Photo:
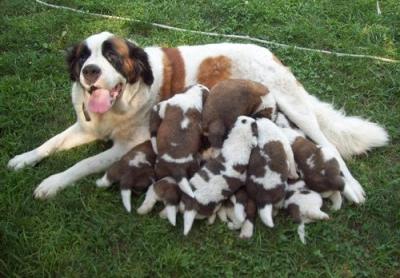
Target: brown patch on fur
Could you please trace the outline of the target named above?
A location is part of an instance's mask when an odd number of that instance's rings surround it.
[[[231,177],[224,175],[223,176],[228,185],[229,189],[225,189],[221,192],[224,197],[227,198],[228,198],[234,193],[243,185],[242,181],[238,178]]]
[[[292,147],[296,163],[299,169],[303,173],[305,182],[309,188],[317,192],[323,192],[333,190],[337,190],[342,191],[344,188],[344,181],[340,173],[340,168],[337,160],[333,158],[327,161],[324,161],[324,157],[321,148],[309,140],[299,136],[295,140],[292,145]],[[310,167],[308,162],[312,156],[312,163],[314,167]]]
[[[261,97],[269,93],[268,89],[260,83],[247,80],[235,79],[231,79],[220,82],[212,88],[204,106],[203,113],[202,127],[205,133],[208,133],[208,138],[212,147],[221,148],[222,146],[223,140],[234,124],[238,116],[243,115],[250,116],[256,112],[261,103]]]
[[[277,141],[271,141],[266,144],[265,144],[263,149],[265,153],[265,154],[269,156],[270,160],[268,164],[271,170],[280,174],[281,174],[281,177],[282,181],[286,181],[288,177],[289,170],[288,168],[286,152],[285,153],[284,148],[281,142]]]
[[[236,202],[245,206],[247,203],[248,195],[245,189],[243,188],[239,189],[235,194]]]
[[[239,173],[244,173],[247,169],[247,165],[237,164],[236,163],[233,167],[233,169]]]
[[[291,216],[295,223],[299,224],[300,222],[301,224],[301,218],[299,206],[295,204],[290,204],[287,208],[287,210],[290,216]]]
[[[271,108],[266,108],[259,111],[252,115],[253,118],[267,118],[271,120],[272,120],[273,112],[274,114],[274,109],[270,107]]]
[[[205,166],[209,171],[215,175],[217,175],[219,174],[226,169],[222,161],[219,160],[221,159],[210,159],[206,164]]]
[[[107,178],[111,183],[120,182],[120,189],[130,189],[136,193],[145,191],[155,178],[155,175],[153,167],[156,157],[151,145],[151,142],[148,140],[136,146],[126,154],[118,161],[111,166],[107,172]],[[130,166],[128,162],[135,158],[139,153],[144,153],[146,161],[150,164],[142,163],[137,166]]]
[[[196,173],[206,182],[207,182],[211,179],[210,178],[207,172],[203,169],[200,170]]]
[[[248,198],[247,201],[247,205],[246,203],[245,209],[246,215],[248,220],[250,220],[250,222],[254,224],[257,213],[257,207],[256,203],[252,198]]]
[[[163,72],[164,76],[163,77],[163,83],[161,89],[161,94],[160,99],[161,101],[169,98],[181,91],[185,88],[185,66],[180,52],[178,48],[161,48],[164,53],[163,62],[164,67]]]
[[[174,205],[178,205],[180,201],[181,197],[181,191],[180,191],[177,183],[172,179],[165,178],[158,181],[154,184],[154,190],[157,195],[160,199],[168,204]]]
[[[198,83],[203,84],[209,88],[211,88],[216,84],[221,81],[230,78],[231,74],[231,69],[232,63],[230,59],[226,56],[220,55],[221,56],[207,58],[200,64],[198,72],[197,79]]]
[[[275,204],[282,200],[285,196],[285,185],[289,171],[287,163],[287,158],[282,143],[278,141],[271,141],[264,145],[262,150],[258,147],[253,149],[250,157],[247,175],[246,187],[250,197],[255,200],[258,207],[261,208],[268,204]],[[277,184],[260,184],[252,180],[251,176],[255,176],[257,178],[263,178],[266,174],[266,166],[268,166],[271,171],[278,173],[281,177],[281,182]],[[265,158],[264,155],[268,156],[269,160]],[[268,185],[268,189],[264,188]]]
[[[285,200],[287,200],[291,197],[292,197],[295,192],[296,191],[291,190],[287,190],[285,196]]]

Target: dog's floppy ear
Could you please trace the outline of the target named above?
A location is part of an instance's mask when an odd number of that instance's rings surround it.
[[[79,79],[81,68],[84,63],[91,53],[89,49],[85,43],[79,43],[67,49],[66,54],[66,61],[71,81],[78,81]]]
[[[153,84],[154,78],[147,54],[142,48],[138,47],[130,41],[125,40],[129,50],[129,58],[133,60],[133,66],[134,64],[133,72],[129,75],[128,80],[131,83],[135,83],[138,77],[140,76],[145,84],[149,86]]]
[[[77,81],[79,78],[79,67],[77,66],[79,58],[78,54],[77,56],[80,46],[80,44],[77,44],[71,47],[66,50],[66,61],[71,81]]]

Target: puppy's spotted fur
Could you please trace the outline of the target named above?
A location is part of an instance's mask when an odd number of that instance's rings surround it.
[[[156,157],[151,144],[150,139],[136,146],[110,167],[102,178],[96,181],[97,187],[108,187],[114,183],[120,183],[121,195],[124,206],[129,213],[131,210],[131,192],[138,194],[146,191],[146,190],[155,179],[154,165]]]
[[[217,206],[223,200],[228,198],[243,185],[246,175],[246,171],[251,151],[257,143],[257,127],[254,119],[244,116],[237,117],[237,119],[226,140],[224,141],[221,153],[217,158],[210,159],[206,163],[190,180],[190,184],[194,189],[194,198],[183,199],[184,209],[184,234],[187,235],[191,228],[193,221],[197,214],[205,216],[210,216],[216,212]]]

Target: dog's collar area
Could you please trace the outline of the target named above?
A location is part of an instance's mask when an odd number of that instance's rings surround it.
[[[82,109],[84,116],[86,120],[87,121],[91,121],[91,118],[88,112],[84,103],[82,103]]]

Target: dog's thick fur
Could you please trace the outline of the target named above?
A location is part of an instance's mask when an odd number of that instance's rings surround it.
[[[55,152],[72,148],[96,140],[110,139],[115,143],[111,148],[99,154],[81,161],[65,171],[46,178],[36,189],[34,194],[36,198],[45,199],[54,195],[59,191],[87,175],[103,171],[135,145],[149,139],[149,111],[160,100],[166,99],[187,86],[197,83],[203,84],[210,88],[218,82],[230,78],[249,79],[266,85],[274,95],[279,107],[307,136],[320,145],[329,148],[338,160],[346,182],[344,193],[346,197],[355,202],[359,203],[364,201],[364,192],[361,186],[352,176],[340,154],[346,157],[364,152],[372,148],[386,144],[388,140],[387,133],[377,124],[355,117],[347,117],[341,112],[334,110],[330,104],[324,103],[309,94],[289,70],[268,49],[255,45],[226,43],[170,48],[150,47],[142,49],[131,42],[117,37],[110,33],[103,32],[90,37],[70,50],[67,61],[72,82],[72,101],[77,117],[77,122],[39,147],[31,151],[17,156],[9,161],[8,167],[16,170],[36,163]]]

